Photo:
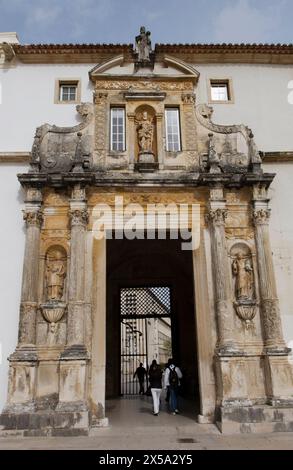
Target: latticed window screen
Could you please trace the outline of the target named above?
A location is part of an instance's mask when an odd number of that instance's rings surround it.
[[[121,291],[120,306],[121,310],[120,312],[122,316],[153,316],[170,315],[170,287],[153,287],[147,288],[143,288],[122,288]]]
[[[154,358],[165,363],[172,352],[170,352],[171,338],[171,310],[170,287],[139,287],[137,288],[122,288],[120,292],[121,354],[121,394],[125,396],[135,395],[139,393],[140,389],[138,378],[134,376],[136,370],[140,363],[147,369]],[[144,392],[148,384],[148,379],[146,376],[143,386]]]

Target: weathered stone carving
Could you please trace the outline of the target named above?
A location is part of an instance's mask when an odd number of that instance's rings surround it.
[[[138,142],[140,153],[153,153],[153,146],[154,128],[153,121],[152,117],[148,116],[147,110],[143,112],[137,116],[137,130]]]
[[[63,247],[53,246],[48,251],[46,256],[45,271],[45,292],[46,302],[40,306],[44,318],[50,325],[50,329],[52,333],[55,333],[57,324],[63,317],[66,307],[66,303],[62,301],[64,294],[65,280],[67,268],[67,256]]]
[[[19,346],[26,345],[34,346],[35,342],[35,319],[37,311],[37,303],[35,302],[26,301],[21,303],[20,308],[20,312],[19,329],[18,338]]]
[[[252,325],[252,321],[256,315],[257,311],[257,304],[255,298],[255,287],[253,267],[250,251],[246,245],[242,244],[238,244],[232,248],[231,253],[233,257],[232,266],[232,272],[234,279],[234,293],[236,301],[234,302],[234,306],[237,316],[244,322],[247,329]]]
[[[0,44],[0,65],[3,65],[7,63],[7,62],[11,62],[14,58],[15,57],[15,53],[13,49],[12,45],[4,42]]]
[[[40,228],[43,222],[43,214],[41,210],[34,211],[30,211],[27,210],[23,211],[23,218],[25,221],[27,226],[36,226]]]
[[[251,259],[244,256],[240,253],[238,253],[232,263],[232,272],[236,279],[235,286],[235,294],[237,300],[252,300],[254,297],[254,286],[253,269],[251,263]]]
[[[238,125],[221,125],[213,123],[211,120],[213,112],[213,108],[205,104],[200,104],[196,106],[196,112],[197,120],[206,128],[216,133],[226,134],[241,133],[244,137],[248,143],[251,134],[251,130],[246,126],[242,124]]]
[[[207,221],[210,222],[215,225],[225,225],[225,221],[228,215],[228,213],[227,209],[217,208],[218,209],[211,210],[208,212],[207,217]]]
[[[266,299],[262,301],[263,322],[267,338],[269,338],[271,342],[274,341],[279,342],[283,335],[282,330],[280,316],[279,307],[275,299]]]
[[[208,164],[209,172],[212,173],[221,173],[220,162],[219,158],[215,149],[213,138],[213,135],[214,134],[210,133],[208,134],[209,138],[208,160]]]
[[[183,103],[189,105],[194,105],[196,100],[196,97],[194,93],[184,93],[181,95],[182,101]]]
[[[61,300],[63,296],[64,288],[64,283],[66,275],[66,255],[63,248],[56,247],[55,249],[54,247],[48,251],[46,258],[46,273],[45,277],[46,283],[46,300],[51,301]]]
[[[140,34],[136,36],[135,41],[135,52],[137,56],[137,61],[142,63],[151,61],[151,57],[150,55],[152,51],[151,47],[150,32],[146,30],[144,26],[143,25],[140,29]]]
[[[213,108],[205,104],[200,104],[196,106],[196,116],[198,121],[203,127],[216,133],[226,135],[226,138],[222,146],[222,151],[218,150],[221,156],[219,165],[224,172],[239,172],[243,173],[247,171],[250,164],[253,172],[261,172],[260,166],[261,162],[261,159],[255,143],[253,135],[250,128],[242,124],[238,125],[222,125],[216,124],[211,120],[213,112]],[[232,146],[228,136],[228,135],[239,134],[244,138],[247,149],[247,153],[238,152],[236,148]]]
[[[269,224],[270,214],[270,209],[261,209],[253,211],[253,216],[254,224],[257,225],[267,225]]]
[[[135,81],[133,80],[97,80],[96,85],[96,90],[124,90],[128,91],[143,90],[151,90],[158,91],[162,90],[171,91],[188,91],[192,92],[194,88],[193,80],[188,80],[180,82],[176,82],[161,80],[150,81],[144,80]]]
[[[85,209],[74,209],[69,212],[69,214],[72,226],[78,225],[85,226],[88,224],[89,216],[88,211]]]
[[[31,167],[30,172],[37,172],[39,171],[49,173],[54,172],[71,171],[75,165],[77,146],[79,146],[78,151],[80,155],[79,159],[83,161],[80,163],[82,167],[84,159],[84,166],[86,169],[89,165],[91,146],[88,134],[81,135],[76,135],[86,129],[90,124],[93,118],[93,105],[89,103],[83,103],[75,107],[82,119],[81,123],[72,127],[59,127],[55,125],[45,124],[37,128],[32,148]]]

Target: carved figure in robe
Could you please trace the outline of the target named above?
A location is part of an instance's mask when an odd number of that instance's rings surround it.
[[[145,62],[150,61],[151,44],[150,35],[151,33],[148,31],[146,31],[144,26],[143,25],[140,29],[140,33],[135,39],[136,44],[135,45],[135,50],[138,55],[138,61],[141,62]]]
[[[137,121],[137,127],[138,143],[140,151],[141,152],[143,152],[148,153],[146,152],[152,153],[153,142],[154,128],[151,116],[149,119],[147,111],[143,111],[141,118]]]
[[[61,300],[63,295],[64,287],[64,282],[66,275],[66,266],[64,256],[64,254],[57,250],[55,250],[48,255],[46,262],[46,280],[47,296],[47,300]]]
[[[253,300],[254,294],[254,285],[253,270],[252,265],[250,259],[238,253],[236,258],[233,260],[232,267],[232,272],[236,279],[235,284],[235,294],[237,300]]]

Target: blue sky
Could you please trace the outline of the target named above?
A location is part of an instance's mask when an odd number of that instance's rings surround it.
[[[293,42],[292,22],[293,14],[293,0],[0,0],[0,31],[17,31],[21,43],[81,43],[100,42],[128,43],[132,42],[141,25],[145,25],[151,32],[153,43],[198,42],[212,43],[219,42],[245,42],[288,43]]]

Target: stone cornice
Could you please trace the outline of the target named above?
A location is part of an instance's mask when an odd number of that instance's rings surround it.
[[[191,63],[209,63],[213,62],[226,63],[262,63],[293,64],[293,44],[156,44],[154,53],[163,55],[167,53]],[[97,62],[108,59],[118,54],[122,54],[126,57],[132,58],[133,54],[133,44],[38,44],[24,45],[14,44],[13,47],[14,52],[20,61],[30,63],[60,63],[64,62],[73,63],[80,63]]]
[[[0,152],[0,163],[18,163],[29,162],[31,157],[31,153],[29,152]]]
[[[221,185],[226,188],[240,188],[246,186],[252,186],[260,182],[268,188],[276,175],[271,173],[256,174],[258,173],[236,174],[217,174],[192,172],[156,173],[145,174],[129,172],[130,173],[111,172],[113,173],[97,171],[95,172],[88,172],[79,174],[75,173],[49,174],[41,173],[33,173],[19,174],[18,179],[23,186],[42,187],[46,186],[59,188],[64,187],[73,186],[77,184],[100,187],[139,187],[142,185],[145,187],[161,187],[171,188],[182,187],[186,188],[203,187],[214,187],[216,183]]]
[[[263,163],[270,163],[293,162],[293,152],[260,152],[260,153]]]

